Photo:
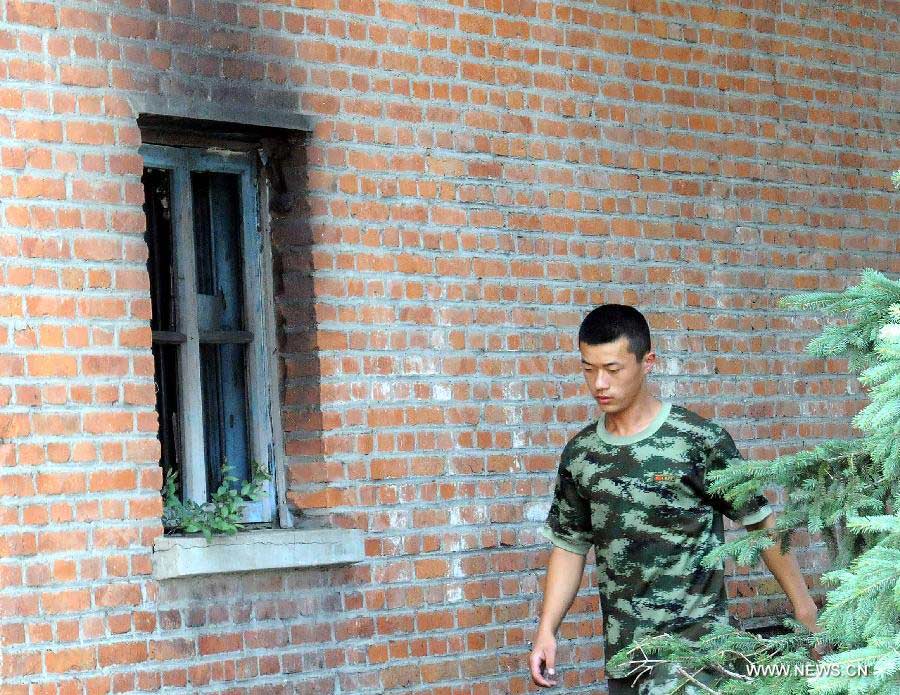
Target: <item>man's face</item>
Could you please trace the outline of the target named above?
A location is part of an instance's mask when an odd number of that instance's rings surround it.
[[[645,376],[650,370],[655,361],[655,354],[651,351],[639,362],[629,349],[627,338],[623,336],[613,342],[596,345],[579,344],[582,367],[586,382],[592,396],[606,413],[622,411],[635,400],[643,385]]]

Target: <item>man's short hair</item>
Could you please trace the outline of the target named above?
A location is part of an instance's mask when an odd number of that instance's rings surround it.
[[[651,348],[650,332],[648,323],[642,313],[632,306],[617,304],[604,304],[593,309],[583,320],[579,328],[578,341],[589,345],[597,345],[616,341],[623,336],[627,338],[629,349],[635,356],[637,361],[641,361]]]

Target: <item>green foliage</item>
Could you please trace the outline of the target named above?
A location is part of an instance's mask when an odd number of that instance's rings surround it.
[[[827,326],[818,337],[813,339],[806,348],[808,354],[826,359],[838,356],[846,356],[851,371],[860,372],[871,366],[876,358],[874,354],[874,344],[882,327],[891,320],[891,307],[900,303],[900,285],[874,269],[866,269],[863,273],[859,284],[840,293],[824,292],[804,292],[781,298],[779,304],[782,308],[817,309],[834,315],[849,314],[850,322],[844,325]]]
[[[859,382],[866,388],[871,402],[851,420],[866,436],[850,440],[831,440],[820,443],[810,450],[779,457],[773,461],[749,461],[710,474],[711,488],[740,505],[766,485],[780,485],[787,493],[786,514],[781,517],[775,534],[785,550],[790,546],[790,529],[805,526],[811,535],[821,533],[828,546],[832,562],[836,567],[844,567],[872,545],[873,539],[846,524],[851,517],[879,514],[898,506],[900,469],[900,328],[888,322],[900,320],[900,282],[889,279],[875,270],[867,269],[858,284],[840,293],[802,293],[782,299],[781,304],[798,308],[814,307],[835,313],[848,312],[852,318],[846,325],[826,327],[820,336],[808,343],[807,352],[820,357],[847,356],[851,371],[859,371]],[[742,545],[732,545],[733,557],[740,550],[742,564],[755,564],[759,558]]]
[[[269,473],[255,464],[251,482],[245,482],[237,487],[238,479],[230,474],[231,467],[225,462],[222,467],[223,479],[217,490],[212,494],[210,502],[202,505],[191,500],[181,501],[177,494],[177,472],[173,470],[168,473],[164,482],[163,495],[164,504],[163,523],[167,532],[202,533],[207,539],[216,534],[233,535],[244,526],[240,522],[245,504],[260,499],[270,478]]]
[[[844,674],[817,677],[811,680],[812,692],[818,695],[847,694],[884,695],[900,693],[900,515],[879,515],[872,517],[858,517],[849,520],[848,525],[858,532],[873,535],[879,538],[872,548],[860,555],[848,568],[829,572],[822,576],[823,585],[835,587],[828,593],[828,602],[819,619],[831,640],[844,650],[827,658],[827,662],[842,665],[863,665],[869,669],[866,675],[851,678]]]
[[[778,515],[775,529],[755,531],[716,548],[704,560],[710,567],[728,556],[745,565],[756,565],[763,550],[778,541],[783,552],[790,547],[792,529],[802,527],[826,540],[833,569],[822,576],[823,585],[830,588],[817,622],[823,629],[813,637],[799,622],[784,621],[794,632],[784,636],[763,639],[728,626],[717,627],[698,643],[664,634],[634,643],[611,659],[610,666],[630,662],[637,672],[663,662],[673,663],[686,678],[701,668],[718,676],[717,684],[707,691],[720,695],[895,695],[900,692],[900,512],[900,320],[900,283],[872,269],[865,269],[858,284],[839,293],[807,292],[783,298],[779,303],[782,308],[811,309],[849,316],[845,324],[828,326],[806,346],[809,354],[825,359],[846,356],[851,372],[856,373],[871,402],[851,419],[864,436],[855,439],[823,441],[811,449],[765,461],[747,461],[710,474],[711,488],[739,506],[767,485],[782,486],[787,496],[785,510]],[[821,670],[814,674],[749,675],[739,667],[750,662],[756,665],[791,666],[799,663]],[[813,666],[806,650],[815,640],[836,649]],[[900,169],[892,174],[893,185],[900,190]]]
[[[789,549],[792,530],[804,526],[810,534],[821,533],[827,545],[832,564],[843,567],[867,547],[866,539],[852,529],[847,529],[847,519],[855,516],[882,513],[895,493],[896,482],[884,476],[882,466],[872,460],[862,440],[828,440],[817,445],[813,449],[779,457],[772,461],[751,460],[710,473],[711,489],[741,503],[769,484],[784,487],[787,498],[785,509],[778,517],[771,535],[778,540],[783,551]],[[751,566],[759,561],[759,552],[767,546],[758,544],[748,547],[743,538],[716,549],[717,556],[730,555],[741,564]]]
[[[775,541],[772,534],[766,529],[759,529],[748,533],[728,546],[721,545],[711,551],[702,559],[701,564],[708,568],[716,568],[725,557],[734,557],[739,564],[751,566],[757,561],[753,558],[758,558],[761,551],[774,545]]]
[[[804,677],[793,673],[794,666],[809,663],[808,650],[816,640],[812,634],[796,621],[789,619],[784,624],[793,630],[787,634],[764,638],[740,630],[725,623],[714,625],[709,633],[694,641],[667,634],[657,635],[635,642],[625,651],[621,651],[610,660],[608,666],[614,667],[628,663],[633,667],[629,679],[664,662],[673,664],[681,677],[675,693],[701,671],[713,677],[711,686],[705,686],[720,695],[807,695],[809,689]],[[751,675],[751,667],[787,669],[786,674],[776,672],[771,675]]]

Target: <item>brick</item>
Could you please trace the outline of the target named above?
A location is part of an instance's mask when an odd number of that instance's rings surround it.
[[[0,672],[5,678],[22,677],[41,673],[42,667],[42,663],[41,652],[18,652],[6,655]],[[27,692],[19,690],[20,693]]]
[[[115,35],[128,38],[155,39],[157,35],[156,30],[157,25],[153,20],[143,20],[130,17],[117,16],[113,16],[111,24],[112,32]]]
[[[199,638],[198,645],[200,655],[205,655],[239,651],[242,649],[242,639],[240,634],[231,633],[233,634],[206,635]]]
[[[77,360],[75,356],[64,354],[52,354],[48,355],[28,355],[26,359],[27,370],[29,375],[35,377],[44,377],[53,376],[57,377],[74,376],[77,372]]]
[[[70,123],[66,125],[65,138],[67,143],[72,144],[101,145],[105,144],[110,145],[115,144],[115,131],[113,127],[109,125],[101,123]]]
[[[7,6],[7,21],[16,24],[22,24],[45,28],[56,28],[58,24],[56,7],[49,3],[25,2],[18,0],[10,0]]]
[[[102,587],[94,592],[96,605],[106,607],[130,606],[139,605],[142,599],[142,594],[140,586],[133,584],[113,584],[106,587]],[[131,616],[127,616],[128,625],[131,626]]]
[[[128,642],[105,645],[98,646],[98,662],[100,667],[103,668],[114,665],[139,663],[147,660],[148,656],[148,648],[146,642]]]
[[[0,298],[0,316],[8,317],[11,316],[24,316],[23,305],[21,296],[13,295],[2,295]],[[29,283],[30,281],[30,274],[29,276]]]
[[[124,301],[120,299],[104,298],[92,298],[88,299],[82,299],[77,302],[77,313],[84,318],[113,319],[125,316],[125,306]]]
[[[68,613],[84,611],[90,607],[90,592],[85,589],[80,590],[72,590],[55,593],[45,593],[41,595],[41,602],[42,608],[45,612],[53,614],[60,613]]]
[[[85,532],[81,531],[48,531],[40,533],[38,537],[38,550],[42,553],[49,553],[67,551],[82,551],[86,550],[87,541]]]
[[[22,141],[27,141],[62,142],[63,125],[61,121],[40,121],[20,120],[15,123],[16,136]]]
[[[122,257],[121,248],[121,241],[115,238],[94,237],[96,238],[79,237],[74,240],[73,246],[74,256],[81,259],[98,261],[111,260],[116,260]]]
[[[81,357],[81,373],[86,376],[102,375],[103,376],[123,376],[128,373],[129,366],[129,362],[128,358],[124,356],[106,355],[85,355]]]
[[[62,200],[66,195],[64,180],[54,178],[29,176],[25,175],[17,178],[16,194],[21,198],[47,198],[57,200]]]
[[[30,317],[45,316],[50,316],[66,318],[74,318],[75,303],[73,298],[65,297],[61,297],[49,295],[27,296],[26,301],[27,312]]]
[[[92,491],[97,492],[107,492],[115,490],[131,490],[135,488],[137,481],[136,472],[132,469],[122,469],[124,470],[101,471],[94,471],[89,476],[88,488]]]

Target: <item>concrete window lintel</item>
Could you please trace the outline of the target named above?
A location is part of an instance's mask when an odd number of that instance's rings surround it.
[[[152,558],[154,578],[160,579],[261,570],[324,566],[357,562],[365,558],[363,533],[357,530],[341,529],[272,529],[243,531],[231,536],[215,536],[208,540],[201,536],[162,536],[155,542]]]
[[[128,100],[135,114],[146,114],[176,118],[187,118],[270,128],[299,132],[312,132],[315,125],[315,118],[310,115],[271,108],[234,105],[226,105],[215,102],[197,99],[186,99],[182,97],[169,97],[147,94],[135,94],[129,96]]]

